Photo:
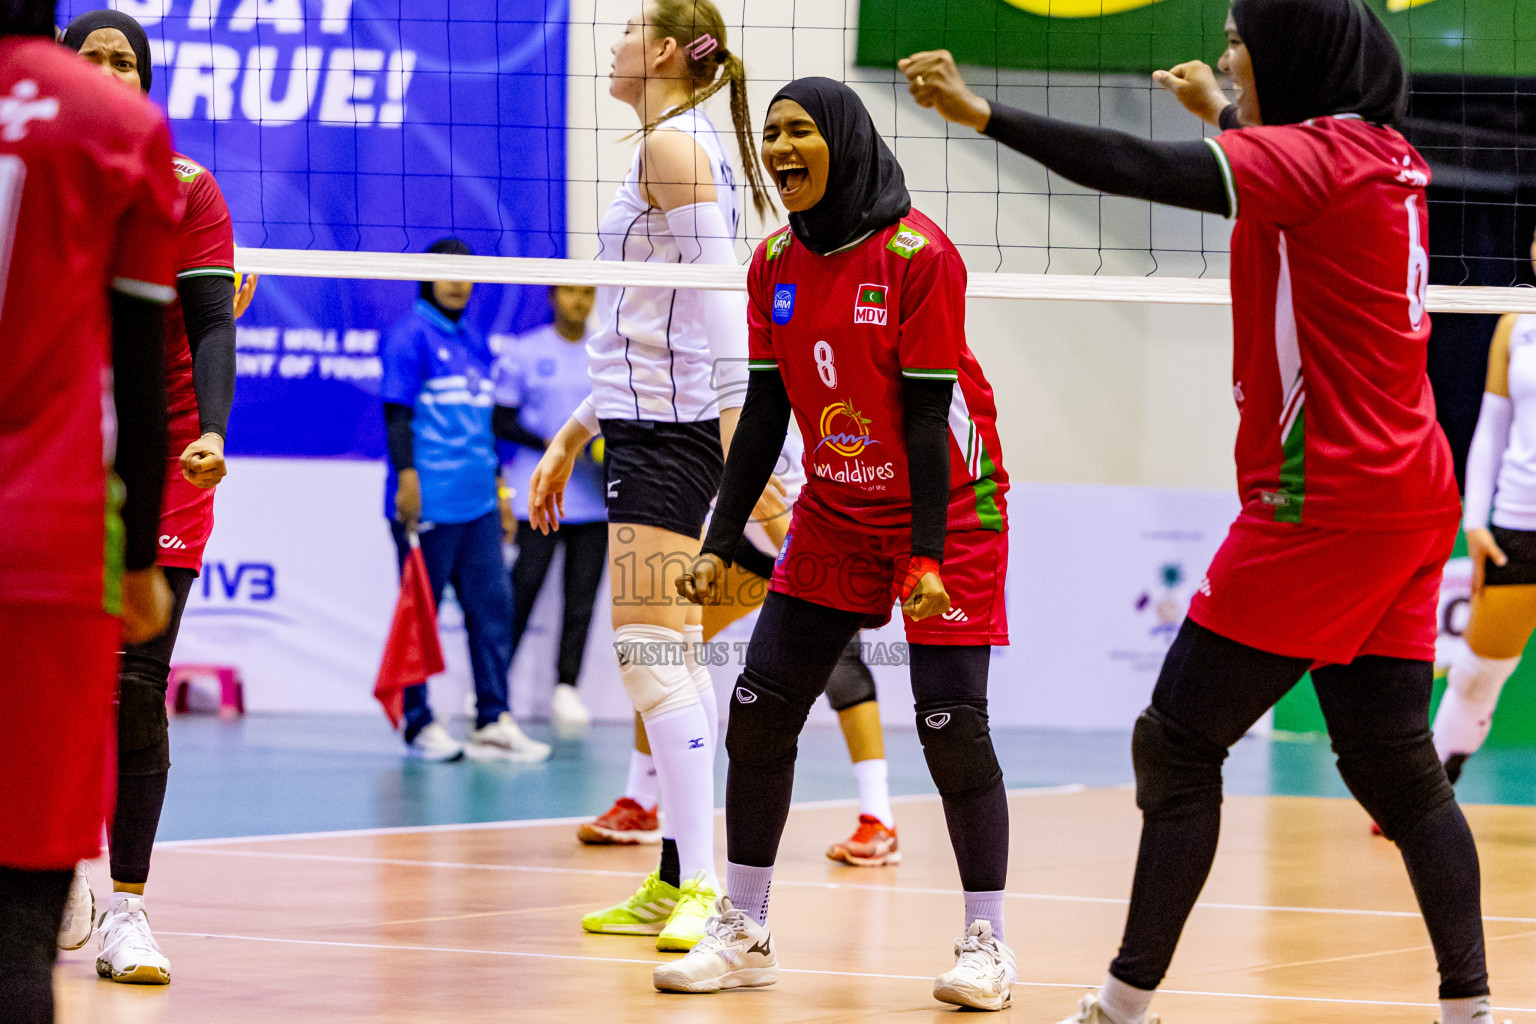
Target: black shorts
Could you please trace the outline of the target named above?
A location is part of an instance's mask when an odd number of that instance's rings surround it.
[[[1536,531],[1512,530],[1494,525],[1489,528],[1495,541],[1508,558],[1507,564],[1501,567],[1489,559],[1485,566],[1485,584],[1491,586],[1536,585]]]
[[[609,523],[651,526],[698,539],[721,483],[724,466],[718,419],[686,423],[603,419],[601,425],[605,446],[605,498]]]

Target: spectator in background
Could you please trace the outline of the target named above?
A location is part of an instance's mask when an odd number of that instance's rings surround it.
[[[461,319],[472,295],[473,284],[461,281],[422,282],[413,310],[390,330],[382,346],[383,378],[381,389],[388,439],[389,470],[385,506],[402,566],[413,540],[418,536],[435,601],[440,601],[445,585],[451,582],[464,615],[475,686],[477,720],[463,746],[433,719],[425,684],[405,689],[403,739],[413,755],[429,760],[455,760],[463,756],[528,762],[548,759],[552,748],[522,734],[509,711],[507,678],[511,655],[511,599],[502,553],[503,538],[511,540],[510,510],[503,510],[492,422],[491,353],[476,328]],[[467,244],[452,237],[433,244],[428,253],[473,255]]]
[[[586,346],[587,322],[596,295],[591,286],[553,286],[548,290],[554,321],[512,340],[500,354],[495,373],[495,433],[519,445],[507,472],[514,489],[518,556],[511,572],[513,603],[511,646],[514,657],[557,547],[564,544],[563,611],[552,712],[557,728],[574,729],[586,726],[591,718],[576,692],[595,599],[605,565],[607,546],[607,521],[601,470],[590,445],[584,458],[579,459],[565,493],[565,514],[560,531],[544,534],[528,527],[527,491],[529,479],[547,443],[590,392]]]

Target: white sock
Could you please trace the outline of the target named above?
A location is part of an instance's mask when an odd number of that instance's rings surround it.
[[[1447,688],[1438,709],[1433,726],[1435,748],[1442,762],[1454,754],[1471,754],[1478,750],[1490,731],[1492,719],[1502,688],[1519,663],[1520,657],[1500,659],[1484,658],[1464,647],[1454,658],[1447,677]]]
[[[1440,1024],[1491,1024],[1492,1019],[1491,1006],[1491,997],[1486,996],[1446,1000],[1440,1000],[1441,1013]]]
[[[696,701],[691,704],[645,717],[645,725],[658,775],[662,802],[667,812],[667,834],[677,841],[681,880],[685,883],[701,871],[710,887],[719,888],[714,863],[714,793],[713,752],[708,741],[708,727],[703,707]]]
[[[1113,1024],[1144,1024],[1154,991],[1137,988],[1119,980],[1108,973],[1099,993],[1100,1008]]]
[[[735,907],[746,912],[761,926],[766,926],[768,902],[774,867],[756,867],[741,865],[727,861],[727,897]]]
[[[894,816],[891,804],[888,783],[888,764],[884,757],[854,762],[852,767],[858,786],[861,813],[877,818],[889,829],[894,829]]]
[[[967,932],[976,920],[980,919],[989,921],[994,938],[1000,943],[1005,941],[1004,916],[1004,890],[994,891],[964,891],[965,911],[965,927]]]
[[[683,632],[685,643],[685,663],[693,680],[708,721],[710,736],[710,745],[712,752],[718,748],[719,721],[718,703],[712,677],[707,667],[699,662],[696,656],[699,645],[704,642],[702,624],[685,625]]]
[[[658,806],[658,777],[652,756],[632,748],[630,755],[628,777],[623,795],[648,810]]]

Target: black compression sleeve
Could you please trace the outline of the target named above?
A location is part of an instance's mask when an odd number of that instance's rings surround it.
[[[717,555],[729,565],[752,511],[774,471],[786,438],[791,414],[791,406],[782,377],[778,372],[758,370],[750,373],[745,400],[727,458],[721,488],[701,552]]]
[[[193,365],[193,387],[196,394],[201,432],[225,436],[234,393],[236,372],[236,333],[233,306],[235,291],[232,279],[217,275],[191,277],[179,281],[177,286]]]
[[[125,569],[143,570],[155,565],[168,443],[166,389],[164,375],[164,315],[162,306],[114,291],[110,293],[114,398],[117,422],[115,470],[127,490],[121,513],[125,529]]]
[[[1080,185],[1096,190],[1225,216],[1229,215],[1226,187],[1217,158],[1204,140],[1157,142],[1109,129],[1059,120],[995,103],[984,133]]]
[[[1219,126],[1223,131],[1238,129],[1242,126],[1237,117],[1237,108],[1235,104],[1230,103],[1220,111],[1218,118]]]
[[[496,405],[493,410],[492,426],[495,436],[501,440],[539,451],[547,447],[547,441],[521,425],[519,418],[520,411],[519,407]]]
[[[954,382],[945,380],[903,378],[904,434],[906,444],[911,508],[911,555],[929,557],[942,561],[944,553],[950,485],[950,462],[948,414]]]
[[[412,424],[414,412],[411,407],[400,403],[384,402],[384,410],[388,458],[397,472],[406,469],[414,468],[414,442]]]

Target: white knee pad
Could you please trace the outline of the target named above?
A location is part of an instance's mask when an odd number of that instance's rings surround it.
[[[1433,728],[1436,749],[1442,761],[1454,754],[1471,754],[1478,750],[1490,731],[1493,714],[1503,687],[1518,665],[1520,657],[1502,659],[1484,658],[1465,648],[1455,657],[1448,673],[1447,688],[1436,715]]]
[[[645,624],[630,624],[616,629],[614,645],[624,685],[635,709],[644,719],[698,703],[698,694],[685,659],[683,634],[663,627]]]

